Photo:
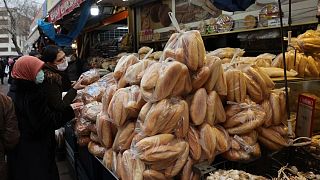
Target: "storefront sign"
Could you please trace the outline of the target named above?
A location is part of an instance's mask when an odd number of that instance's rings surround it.
[[[47,13],[48,12],[49,12],[61,1],[59,0],[46,0]]]
[[[82,2],[84,2],[84,0],[62,0],[58,5],[54,7],[50,13],[49,11],[49,20],[50,22],[54,22],[60,19],[64,16],[68,14],[74,10],[75,8],[79,7]]]
[[[307,96],[301,95],[299,95],[298,107],[296,125],[296,136],[299,137],[310,137],[312,136],[313,124],[313,120],[315,108],[316,100],[313,98]]]

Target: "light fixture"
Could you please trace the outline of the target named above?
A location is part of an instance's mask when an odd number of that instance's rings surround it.
[[[121,0],[125,2],[129,0]]]
[[[92,16],[96,16],[99,15],[99,8],[95,2],[91,7],[90,10],[90,12]]]
[[[129,28],[126,26],[120,26],[116,28],[119,30],[127,30]]]
[[[74,44],[73,42],[71,46],[72,48],[73,49],[77,49],[77,45],[74,41]]]

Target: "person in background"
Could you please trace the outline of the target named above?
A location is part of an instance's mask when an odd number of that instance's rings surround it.
[[[29,53],[30,56],[33,56],[39,58],[41,57],[41,54],[37,51],[35,50],[31,50]]]
[[[13,100],[15,106],[15,110],[18,121],[20,133],[19,143],[8,156],[8,167],[9,179],[16,180],[26,179],[39,180],[58,180],[59,178],[58,170],[55,161],[55,137],[54,130],[64,125],[68,121],[74,117],[74,109],[78,108],[77,104],[70,105],[59,111],[54,110],[49,107],[46,93],[42,83],[44,79],[44,73],[42,69],[45,63],[36,57],[28,56],[24,56],[19,58],[13,68],[12,73],[16,87],[15,97]]]
[[[0,76],[1,84],[4,84],[5,71],[6,63],[5,62],[1,57],[0,62]]]
[[[11,75],[13,67],[16,61],[20,56],[19,57],[11,58],[10,57],[8,61],[9,69],[9,74],[8,83],[11,84],[12,84],[12,73]]]
[[[0,171],[1,179],[6,180],[7,180],[7,167],[5,157],[6,154],[18,143],[20,134],[19,132],[17,119],[16,117],[13,103],[11,99],[0,92]]]
[[[82,72],[81,71],[79,68],[79,62],[77,57],[74,51],[71,47],[65,47],[63,50],[66,56],[66,59],[68,63],[68,67],[66,71],[70,80],[72,81],[76,81],[80,76]]]
[[[57,46],[53,45],[48,45],[45,49],[42,54],[41,59],[45,62],[44,71],[45,76],[44,83],[44,87],[47,94],[49,105],[54,109],[60,111],[64,109],[69,106],[77,95],[77,90],[84,88],[84,85],[81,84],[82,79],[80,79],[72,86],[70,81],[64,72],[68,66],[68,62],[65,57],[65,54],[61,48]],[[61,97],[63,92],[67,92],[65,96]]]

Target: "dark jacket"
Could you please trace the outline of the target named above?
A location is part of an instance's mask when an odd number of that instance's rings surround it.
[[[0,173],[1,177],[0,179],[6,180],[7,178],[7,170],[5,159],[5,154],[17,144],[19,139],[20,134],[18,129],[18,125],[13,104],[10,98],[0,93]]]
[[[68,64],[68,67],[66,71],[67,71],[69,79],[72,81],[77,81],[81,74],[81,72],[79,68],[79,62],[76,57],[77,56],[71,56],[71,60]]]
[[[5,75],[5,69],[6,65],[4,61],[2,60],[0,60],[0,78],[3,78]]]
[[[28,180],[55,180],[60,179],[55,161],[55,149],[56,143],[54,130],[64,125],[66,122],[74,117],[73,109],[69,106],[60,111],[56,111],[49,108],[47,98],[42,85],[38,85],[31,81],[21,80],[15,79],[14,84],[15,82],[16,87],[14,103],[16,114],[18,120],[20,133],[21,134],[19,143],[8,156],[9,178],[13,180],[19,180],[23,179]]]
[[[68,107],[70,107],[70,105],[76,96],[77,95],[77,91],[73,88],[71,87],[71,83],[67,76],[68,75],[63,72],[59,71],[51,66],[46,64],[44,68],[43,69],[45,74],[45,78],[43,83],[44,87],[44,89],[48,98],[49,107],[50,107],[56,110],[61,111]],[[62,100],[62,92],[67,92],[67,93]]]

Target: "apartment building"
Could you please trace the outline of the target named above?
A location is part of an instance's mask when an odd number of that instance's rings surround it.
[[[5,8],[6,7],[0,7],[0,57],[7,56],[14,56],[18,55],[18,54],[14,45],[11,38],[12,38],[11,34],[7,31],[7,28],[10,27],[10,19],[8,13]],[[17,28],[16,30],[18,35],[17,36],[17,43],[21,50],[24,54],[27,53],[25,49],[27,36],[25,35]],[[20,19],[19,17],[18,21],[26,21],[26,19],[22,18]],[[20,24],[22,23],[18,23],[16,24]]]

